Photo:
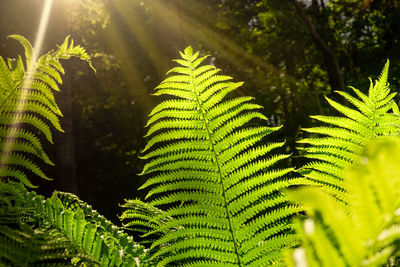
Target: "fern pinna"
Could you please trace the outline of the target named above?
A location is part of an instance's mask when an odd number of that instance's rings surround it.
[[[122,205],[120,206],[124,208],[124,210],[119,219],[124,222],[124,228],[137,234],[145,236],[145,239],[141,243],[145,244],[155,242],[154,237],[147,234],[150,232],[154,233],[158,237],[166,233],[154,231],[160,227],[165,224],[165,222],[172,219],[171,217],[167,217],[163,216],[164,211],[160,210],[149,203],[144,202],[138,199],[129,199]],[[157,217],[162,218],[162,220],[153,220]]]
[[[246,123],[256,119],[266,120],[266,116],[256,111],[262,107],[251,102],[252,97],[240,97],[224,100],[227,94],[240,87],[242,83],[231,81],[231,77],[218,74],[220,70],[210,65],[200,65],[207,57],[199,57],[199,53],[193,53],[192,48],[188,47],[181,53],[182,59],[175,60],[180,66],[174,68],[168,73],[175,73],[163,81],[156,89],[155,95],[168,95],[174,97],[161,103],[152,110],[148,124],[149,129],[147,134],[150,138],[143,152],[143,158],[148,160],[142,172],[150,177],[141,188],[150,188],[147,197],[152,205],[165,208],[165,212],[154,218],[154,222],[171,216],[157,231],[166,233],[153,243],[152,247],[159,246],[159,250],[153,256],[161,259],[159,266],[171,263],[190,266],[261,266],[280,261],[280,248],[297,244],[295,235],[290,232],[292,225],[289,218],[301,209],[295,205],[288,205],[285,196],[278,191],[287,187],[296,181],[287,177],[292,169],[273,169],[273,165],[289,155],[273,154],[273,150],[281,147],[283,143],[257,144],[266,136],[280,128],[258,127],[245,127]]]
[[[344,200],[343,176],[342,172],[345,167],[352,164],[357,161],[367,142],[371,140],[381,139],[389,136],[398,135],[400,130],[399,126],[400,124],[398,108],[393,99],[397,93],[391,93],[387,83],[389,63],[387,61],[379,79],[374,84],[371,80],[368,96],[356,88],[350,87],[358,97],[354,97],[348,93],[340,91],[337,92],[358,109],[353,109],[338,103],[328,98],[327,99],[331,106],[345,116],[311,116],[312,118],[330,125],[319,127],[309,128],[303,130],[318,135],[315,137],[304,139],[298,142],[309,145],[303,149],[306,151],[304,157],[315,160],[300,169],[301,174],[305,176],[311,184],[322,185],[322,189],[333,195],[339,199]]]

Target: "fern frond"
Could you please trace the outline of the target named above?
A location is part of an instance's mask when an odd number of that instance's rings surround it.
[[[45,179],[49,179],[40,169],[36,163],[29,159],[29,154],[34,155],[48,164],[52,163],[42,148],[40,134],[52,143],[52,137],[51,126],[62,132],[58,117],[61,113],[54,99],[53,90],[59,91],[58,85],[62,82],[60,73],[65,73],[59,61],[74,56],[87,61],[92,68],[90,58],[82,47],[73,45],[73,41],[67,37],[59,49],[38,57],[34,55],[34,51],[29,41],[19,35],[11,35],[8,37],[18,41],[25,48],[25,67],[20,55],[14,60],[10,59],[6,62],[0,57],[0,144],[1,156],[0,181],[14,180],[22,183],[26,186],[32,187],[31,183],[23,173],[28,170]],[[25,71],[25,68],[33,66],[33,70]],[[37,58],[37,62],[31,62]]]
[[[284,247],[297,245],[297,240],[291,232],[292,225],[290,221],[291,216],[301,210],[299,206],[287,204],[286,197],[279,191],[298,181],[288,176],[291,169],[278,170],[273,168],[275,164],[289,156],[274,153],[283,143],[258,144],[264,137],[280,128],[258,127],[245,126],[250,122],[261,119],[266,120],[265,116],[258,112],[261,107],[251,102],[252,97],[243,97],[224,99],[226,95],[240,87],[243,83],[233,82],[231,77],[219,74],[219,70],[212,66],[199,64],[207,57],[200,57],[189,47],[181,54],[182,59],[175,60],[180,66],[168,71],[171,75],[157,87],[155,95],[167,95],[173,97],[155,107],[150,116],[147,135],[150,139],[143,151],[143,158],[149,160],[141,173],[150,177],[141,188],[149,188],[148,197],[150,210],[144,210],[135,202],[129,201],[124,205],[129,209],[122,218],[133,218],[131,226],[144,227],[148,234],[163,235],[153,243],[152,248],[158,247],[155,256],[160,258],[159,266],[167,265],[172,263],[190,266],[261,266],[281,262],[280,250]],[[154,207],[166,210],[160,214],[156,214]]]
[[[390,264],[390,258],[398,255],[399,251],[398,243],[400,239],[400,168],[398,163],[400,159],[397,152],[400,148],[400,139],[392,139],[391,140],[367,145],[367,151],[362,153],[361,159],[354,165],[344,171],[344,187],[346,191],[348,205],[315,187],[304,188],[290,192],[290,198],[304,205],[308,218],[296,220],[297,230],[302,240],[302,247],[288,253],[287,260],[290,266],[338,266],[396,266]]]
[[[32,192],[27,195],[28,205],[33,207],[35,220],[39,222],[39,229],[48,232],[52,232],[64,237],[74,246],[79,247],[82,253],[89,255],[98,264],[102,266],[133,266],[142,265],[146,265],[146,254],[143,247],[134,242],[131,237],[124,233],[117,227],[85,203],[72,194],[55,192],[51,198],[46,199]]]
[[[62,82],[60,73],[65,73],[59,60],[74,56],[87,61],[92,68],[89,56],[82,47],[73,45],[73,41],[67,37],[59,49],[42,56],[35,63],[36,57],[30,44],[23,36],[13,35],[9,36],[19,41],[25,47],[26,67],[31,68],[26,72],[20,56],[15,60],[8,60],[8,66],[0,58],[0,149],[1,153],[0,182],[0,263],[15,266],[27,266],[45,264],[80,265],[91,266],[95,265],[108,266],[148,266],[152,264],[144,248],[136,243],[126,234],[74,195],[55,192],[51,198],[47,199],[32,192],[26,191],[26,187],[34,187],[24,172],[27,170],[45,179],[49,179],[34,161],[33,155],[47,163],[52,164],[41,145],[41,135],[52,143],[51,126],[62,132],[58,117],[61,113],[54,99],[53,91],[59,91],[58,85]],[[33,225],[33,229],[23,223],[28,222]]]
[[[328,191],[333,195],[339,199],[344,199],[343,176],[343,169],[359,160],[360,154],[370,140],[378,140],[400,134],[400,117],[391,111],[396,104],[393,99],[397,93],[391,93],[387,83],[387,79],[389,62],[387,62],[378,80],[370,84],[368,95],[364,94],[360,90],[350,87],[357,96],[357,98],[345,92],[338,91],[337,93],[344,97],[355,109],[343,105],[328,98],[327,100],[331,106],[345,116],[310,116],[314,119],[324,123],[328,126],[305,129],[303,130],[315,134],[315,137],[303,139],[299,143],[306,144],[304,157],[314,160],[300,169],[301,174],[317,185],[321,185],[323,190]]]
[[[12,76],[12,74],[8,68],[8,67],[4,60],[0,56],[0,88],[2,88],[2,91],[0,96],[1,101],[0,103],[2,103],[7,96],[7,94],[13,90],[15,85],[14,84]]]
[[[79,247],[72,247],[70,243],[64,238],[54,236],[48,233],[33,229],[26,224],[21,223],[18,227],[20,229],[14,229],[5,225],[0,224],[0,264],[3,266],[49,266],[53,265],[58,266],[64,266],[71,265],[71,259],[79,260],[80,263],[84,263],[92,265],[94,264],[93,258],[88,255],[83,254],[79,252]]]
[[[30,42],[24,37],[20,35],[16,34],[11,34],[13,35],[10,35],[6,38],[11,38],[17,40],[24,48],[26,62],[26,66],[29,66],[30,62],[31,63],[34,52],[34,50]]]

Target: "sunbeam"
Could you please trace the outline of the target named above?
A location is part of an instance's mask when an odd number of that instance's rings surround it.
[[[133,89],[130,92],[135,100],[141,100],[137,102],[140,108],[145,111],[150,111],[153,103],[146,88],[140,75],[140,72],[135,63],[131,58],[130,52],[129,48],[124,40],[123,35],[114,24],[110,24],[107,29],[104,33],[105,37],[104,39],[106,43],[111,49],[117,58],[123,60],[124,64],[124,68],[121,68],[120,70],[124,78],[131,84]]]
[[[16,114],[13,118],[10,128],[8,132],[7,139],[14,139],[16,133],[15,128],[19,127],[21,119],[17,114],[23,111],[27,96],[29,88],[31,87],[33,75],[34,75],[36,62],[38,59],[45,35],[49,20],[53,3],[53,0],[46,0],[43,7],[36,39],[34,45],[31,60],[28,64],[27,69],[26,75],[23,83],[21,93],[16,110]],[[7,164],[9,156],[9,152],[12,151],[13,142],[6,142],[1,159],[1,166]]]
[[[249,53],[230,38],[215,31],[204,23],[200,22],[193,18],[188,16],[185,11],[178,14],[173,11],[172,4],[164,1],[156,0],[157,4],[154,4],[154,11],[159,19],[165,24],[170,25],[170,28],[177,28],[177,23],[185,35],[189,36],[193,39],[202,41],[211,48],[217,49],[231,64],[239,68],[243,68],[243,66],[247,66],[251,63],[258,65],[268,72],[279,76],[282,72],[271,64],[268,63],[263,59]],[[195,10],[200,13],[205,11],[201,11],[201,6],[199,5]],[[188,1],[190,5],[193,1]]]
[[[135,38],[138,42],[140,46],[145,52],[152,64],[155,69],[160,76],[165,74],[166,70],[168,69],[168,65],[165,60],[163,60],[166,56],[162,54],[161,49],[157,46],[157,42],[146,27],[144,27],[133,5],[128,3],[125,1],[119,1],[115,6],[118,13],[129,28]]]

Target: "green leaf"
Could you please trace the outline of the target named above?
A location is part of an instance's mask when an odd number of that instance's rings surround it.
[[[282,248],[297,245],[296,237],[290,233],[292,227],[291,216],[302,209],[295,205],[288,205],[286,197],[279,192],[293,183],[298,183],[296,178],[289,178],[290,169],[279,170],[274,168],[275,164],[288,157],[272,151],[282,147],[284,142],[265,143],[264,137],[280,128],[258,127],[247,126],[249,122],[258,123],[259,119],[266,120],[265,116],[257,111],[262,107],[251,102],[251,97],[225,97],[243,84],[231,82],[231,77],[218,74],[219,70],[212,66],[199,64],[207,57],[198,57],[198,52],[193,54],[192,48],[188,47],[181,53],[182,59],[174,60],[182,66],[171,69],[169,76],[156,89],[156,95],[168,94],[172,98],[161,103],[151,112],[149,121],[148,142],[142,153],[142,158],[149,160],[144,167],[142,174],[150,178],[141,188],[149,188],[147,197],[149,203],[129,201],[124,205],[127,209],[121,218],[128,220],[127,227],[157,240],[152,243],[151,251],[155,251],[153,258],[159,261],[158,266],[183,264],[204,266],[260,266],[260,264],[278,264],[282,261],[281,252]],[[264,145],[259,144],[263,139]]]

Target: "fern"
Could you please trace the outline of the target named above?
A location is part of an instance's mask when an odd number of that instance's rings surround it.
[[[47,199],[30,191],[25,197],[24,206],[9,207],[8,210],[3,210],[0,217],[1,234],[8,238],[0,238],[0,247],[10,247],[1,254],[0,252],[0,261],[9,261],[20,267],[18,255],[23,253],[27,246],[34,253],[35,249],[30,247],[35,245],[36,240],[34,235],[32,239],[22,239],[15,241],[18,236],[27,235],[22,231],[14,231],[6,225],[29,228],[22,225],[26,222],[35,226],[33,232],[40,232],[40,241],[44,249],[48,246],[55,249],[43,250],[40,255],[42,264],[50,264],[53,257],[59,252],[59,258],[69,259],[69,264],[85,261],[90,261],[90,265],[113,266],[149,266],[153,265],[144,249],[118,227],[114,225],[85,203],[72,194],[66,193],[54,192],[52,197]],[[27,261],[25,267],[39,259],[32,256],[32,261]],[[50,245],[54,243],[59,246]],[[22,260],[25,262],[28,258]]]
[[[161,103],[150,113],[148,136],[149,140],[143,151],[143,158],[148,160],[141,174],[152,175],[141,188],[150,188],[147,195],[150,205],[167,209],[163,213],[155,217],[149,224],[168,218],[156,232],[165,234],[152,244],[152,248],[159,246],[159,250],[152,256],[161,258],[159,266],[167,265],[171,263],[193,266],[260,266],[279,262],[281,248],[297,244],[295,235],[290,232],[292,225],[289,218],[301,209],[296,205],[287,205],[286,197],[278,191],[298,181],[287,176],[293,169],[272,169],[273,165],[289,156],[271,152],[281,147],[284,143],[257,144],[266,136],[280,128],[258,127],[246,127],[246,124],[255,119],[266,120],[265,116],[258,112],[261,107],[251,102],[251,97],[226,98],[226,95],[240,87],[242,83],[232,82],[231,77],[217,74],[221,71],[210,65],[200,65],[206,58],[192,53],[192,48],[188,47],[176,62],[180,65],[168,72],[174,74],[163,81],[156,89],[155,95],[169,95],[174,97]]]
[[[391,93],[387,83],[389,63],[387,61],[379,79],[374,84],[371,80],[368,96],[355,88],[351,87],[357,97],[341,91],[337,92],[358,109],[353,109],[340,104],[328,98],[327,99],[331,106],[345,116],[313,116],[311,117],[328,125],[328,126],[315,127],[303,130],[317,135],[316,137],[304,139],[298,142],[309,145],[304,149],[306,152],[304,156],[314,160],[300,169],[300,173],[307,178],[311,184],[321,185],[323,189],[339,199],[344,200],[343,176],[343,169],[359,160],[360,154],[370,140],[376,140],[399,134],[400,126],[399,116],[395,113],[398,109],[393,99],[397,93]]]
[[[72,247],[69,241],[61,237],[57,237],[41,231],[32,229],[29,225],[23,223],[18,225],[18,229],[14,229],[6,225],[0,225],[0,264],[3,266],[40,266],[52,264],[54,266],[66,266],[70,264],[72,259],[75,263],[84,263],[92,265],[95,261],[88,255],[80,253],[79,247]]]
[[[130,233],[134,234],[134,236],[141,236],[142,240],[139,239],[136,241],[145,246],[150,246],[152,247],[145,252],[150,256],[154,255],[160,249],[160,245],[151,246],[156,240],[164,236],[169,231],[174,231],[183,227],[178,226],[168,229],[164,227],[166,222],[170,222],[173,218],[169,216],[163,216],[165,212],[150,204],[137,199],[134,200],[124,200],[127,202],[120,206],[126,209],[124,211],[120,217],[120,220],[124,222],[123,227]],[[151,261],[155,266],[157,262],[163,261],[161,257],[151,257]],[[161,244],[163,247],[165,244]]]
[[[0,184],[0,264],[19,266],[44,265],[81,265],[79,264],[110,266],[149,266],[153,263],[149,260],[144,248],[136,243],[125,233],[72,194],[55,192],[49,200],[26,189],[34,187],[28,178],[32,172],[43,178],[49,179],[31,158],[34,156],[51,165],[52,163],[41,146],[41,136],[52,142],[51,126],[62,132],[57,118],[62,114],[54,100],[53,90],[59,90],[58,86],[62,81],[59,73],[65,73],[59,61],[75,56],[90,63],[90,58],[82,47],[73,45],[73,41],[67,37],[64,42],[57,50],[44,55],[34,62],[33,49],[26,39],[17,35],[10,36],[24,45],[27,69],[26,73],[20,56],[15,60],[8,60],[8,65],[0,57],[0,147],[1,151]]]
[[[148,203],[147,203],[137,199],[134,200],[125,200],[126,202],[120,207],[126,208],[120,217],[119,217],[121,221],[125,221],[124,228],[137,234],[141,235],[146,238],[143,242],[143,244],[155,242],[154,238],[160,237],[167,232],[157,232],[157,229],[159,229],[168,221],[172,220],[172,217],[163,217],[164,212]],[[159,221],[153,220],[158,217],[163,218]],[[152,237],[147,234],[152,233],[157,237]]]
[[[289,253],[288,262],[291,266],[381,266],[390,263],[393,256],[398,256],[400,251],[398,245],[400,230],[400,167],[398,163],[400,159],[398,152],[400,148],[400,139],[394,139],[381,143],[373,143],[355,166],[344,172],[344,185],[349,203],[346,207],[336,199],[316,188],[305,188],[291,192],[290,196],[294,201],[303,203],[309,218],[298,222],[297,229],[302,240],[302,247],[295,250],[294,254]]]
[[[139,265],[140,260],[144,253],[143,247],[134,242],[131,237],[124,233],[117,227],[96,212],[88,205],[80,200],[72,194],[55,192],[51,198],[44,200],[44,198],[31,193],[32,204],[35,208],[35,214],[36,220],[40,220],[39,224],[39,228],[47,232],[55,231],[69,239],[72,243],[77,245],[86,253],[102,266],[134,266]],[[59,197],[61,193],[61,200]]]
[[[50,52],[38,58],[37,62],[31,62],[35,59],[33,49],[29,41],[19,35],[10,35],[9,37],[19,41],[25,49],[25,68],[21,57],[5,60],[0,57],[0,143],[1,157],[0,180],[4,182],[11,180],[19,182],[30,188],[35,188],[25,173],[31,172],[45,179],[49,179],[32,159],[32,155],[46,163],[53,165],[44,151],[40,141],[39,133],[52,143],[52,135],[49,125],[62,132],[58,117],[62,115],[54,99],[53,90],[59,91],[58,85],[62,82],[60,74],[64,74],[64,69],[58,60],[77,57],[88,62],[92,67],[89,55],[82,47],[73,45],[68,36],[57,51]]]

